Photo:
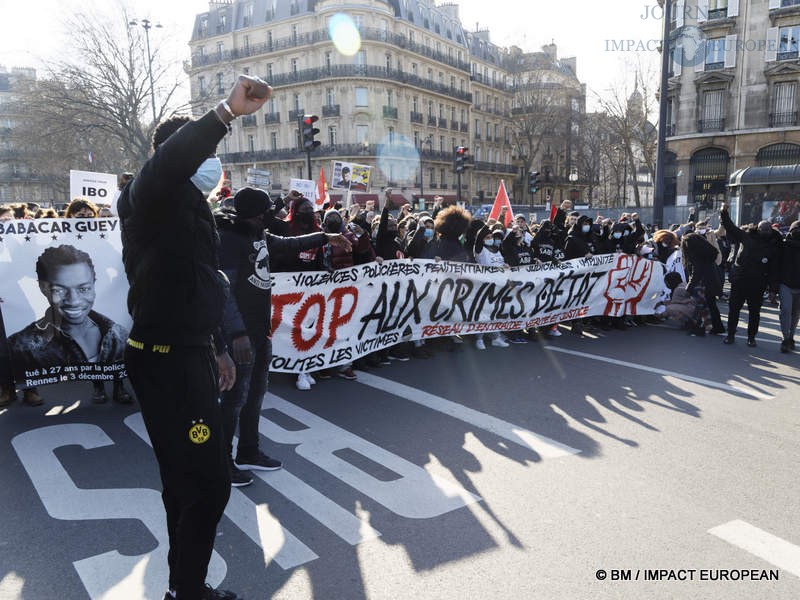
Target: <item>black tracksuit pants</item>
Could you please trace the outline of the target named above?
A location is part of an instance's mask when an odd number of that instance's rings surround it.
[[[230,479],[227,460],[223,449],[224,439],[218,396],[218,374],[215,356],[211,346],[198,347],[154,346],[133,347],[129,341],[125,357],[128,374],[141,408],[143,417],[159,466],[163,489],[162,497],[166,511],[169,542],[169,588],[177,591],[177,599],[195,600],[201,596],[216,535],[216,528],[230,496]]]
[[[764,292],[767,286],[765,281],[761,279],[736,278],[731,280],[731,290],[729,300],[729,308],[727,326],[727,335],[731,337],[735,336],[741,310],[746,301],[748,306],[748,323],[747,334],[748,338],[755,338],[758,332],[760,321],[760,313],[762,306]]]

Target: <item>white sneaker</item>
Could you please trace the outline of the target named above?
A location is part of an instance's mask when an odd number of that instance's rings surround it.
[[[554,328],[547,331],[547,335],[551,337],[560,337],[562,334],[559,329],[555,328]]]
[[[482,338],[478,338],[475,343],[476,349],[481,350],[485,350],[486,348],[484,340]]]
[[[316,381],[311,374],[307,373],[303,373],[304,376],[310,385],[315,385],[316,383]]]
[[[510,346],[510,345],[506,340],[501,337],[497,337],[492,340],[491,345],[495,347],[499,347],[506,348]]]
[[[453,342],[454,343],[459,345],[464,343],[464,340],[458,335],[456,335],[451,338]]]
[[[302,373],[298,375],[296,383],[296,389],[306,391],[311,389],[311,385],[308,381],[304,374]]]

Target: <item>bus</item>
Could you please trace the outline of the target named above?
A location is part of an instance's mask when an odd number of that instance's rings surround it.
[[[734,222],[738,225],[753,223],[765,220],[778,225],[782,231],[788,230],[792,222],[798,220],[800,213],[800,164],[762,167],[750,167],[738,170],[731,174],[728,185],[728,199],[729,211]]]

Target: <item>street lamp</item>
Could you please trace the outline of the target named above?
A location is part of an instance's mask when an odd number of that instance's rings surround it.
[[[433,134],[429,134],[427,138],[419,141],[420,159],[420,198],[424,201],[424,169],[422,153],[422,145],[427,144],[432,153],[432,142]]]
[[[142,19],[140,23],[137,19],[129,20],[129,27],[141,26],[145,31],[148,66],[148,71],[150,86],[150,91],[153,120],[154,126],[156,121],[156,108],[154,96],[154,83],[152,71],[152,57],[149,39],[149,31],[152,27],[159,28],[163,28],[159,22],[153,25],[149,19]]]

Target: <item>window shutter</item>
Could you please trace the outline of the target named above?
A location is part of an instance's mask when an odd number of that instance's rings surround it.
[[[735,67],[736,63],[737,39],[737,34],[725,36],[725,51],[724,68],[730,68]]]
[[[681,47],[676,47],[673,53],[673,72],[675,76],[680,76],[682,72],[682,68],[683,50]]]
[[[694,72],[701,72],[705,71],[706,58],[709,51],[709,45],[712,41],[707,39],[704,44],[697,48],[696,52],[702,54],[701,60],[695,65]]]
[[[740,0],[729,0],[729,3],[727,13],[727,17],[735,17],[739,15],[739,8]]]
[[[673,8],[676,12],[675,11],[676,19],[676,27],[679,28],[684,26],[685,16],[685,0],[679,0]]]
[[[698,24],[706,21],[708,17],[709,7],[709,0],[701,0],[698,2],[697,13],[697,22]]]
[[[765,62],[769,62],[776,61],[777,57],[779,36],[779,27],[772,27],[767,30],[765,54]]]

